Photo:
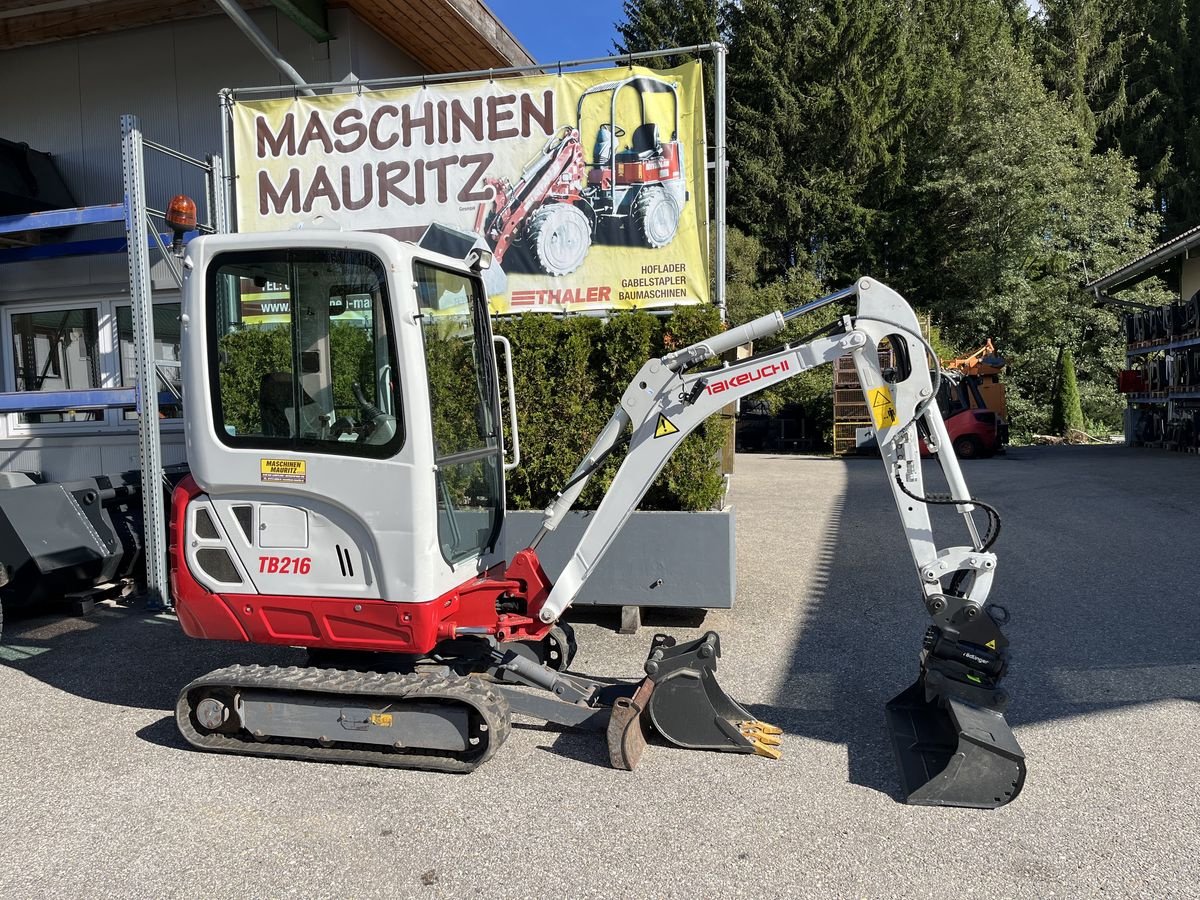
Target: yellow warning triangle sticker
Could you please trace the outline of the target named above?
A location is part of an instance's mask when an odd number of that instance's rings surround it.
[[[996,649],[996,642],[994,639],[989,641],[985,644],[986,648],[994,650]]]
[[[889,388],[885,386],[868,390],[868,400],[872,417],[878,430],[897,425],[899,420],[895,408],[893,397]]]
[[[680,432],[679,430],[664,414],[660,413],[659,415],[654,437],[659,438]]]

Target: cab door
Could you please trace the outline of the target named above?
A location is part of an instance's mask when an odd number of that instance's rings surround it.
[[[479,279],[420,259],[414,261],[414,283],[422,324],[434,445],[438,544],[444,560],[454,567],[489,555],[497,545],[504,513],[504,464],[496,363],[486,299]]]

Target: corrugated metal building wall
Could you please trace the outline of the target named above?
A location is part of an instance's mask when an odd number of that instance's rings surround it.
[[[0,136],[52,154],[79,206],[119,202],[123,195],[119,117],[127,112],[139,116],[145,136],[199,158],[221,151],[218,93],[222,88],[282,84],[281,76],[224,15],[214,15],[0,52]],[[112,387],[130,379],[121,372],[122,331],[118,320],[129,301],[126,255],[112,255],[0,266],[0,390],[25,389],[30,366],[40,373],[67,368],[58,354],[85,351],[96,360],[94,386]],[[78,416],[44,416],[36,423],[17,415],[0,416],[0,470],[41,471],[52,479],[65,480],[138,467],[136,424],[121,410],[111,410],[98,421]],[[344,8],[328,11],[333,42],[319,44],[275,9],[258,9],[250,15],[292,65],[312,82],[420,74],[422,67]],[[162,208],[176,192],[203,198],[203,180],[195,169],[149,152],[146,196],[150,205]],[[48,337],[21,345],[14,333],[44,335],[49,321],[74,309],[88,321],[80,334],[94,335],[94,348],[72,347]],[[167,419],[162,423],[164,463],[185,459],[180,421]],[[155,268],[156,303],[179,304],[178,291],[160,262]],[[121,233],[120,227],[94,226],[56,237],[77,240]]]

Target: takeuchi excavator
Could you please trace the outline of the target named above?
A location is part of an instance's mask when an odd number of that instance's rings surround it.
[[[655,636],[640,680],[600,680],[572,671],[575,638],[562,617],[674,450],[691,431],[732,401],[849,353],[875,418],[885,479],[894,497],[929,617],[916,682],[887,705],[886,714],[908,803],[991,808],[1011,801],[1024,784],[1025,758],[1005,719],[1007,650],[999,607],[986,605],[996,570],[997,513],[968,493],[935,400],[940,373],[911,308],[897,293],[870,278],[791,310],[775,312],[643,364],[591,449],[548,509],[533,542],[507,560],[501,556],[505,473],[520,461],[509,345],[492,330],[480,273],[491,261],[485,249],[456,260],[375,233],[309,230],[199,237],[186,247],[182,327],[186,438],[192,474],[176,488],[171,517],[171,586],[181,626],[194,637],[310,648],[310,662],[342,650],[372,661],[355,667],[230,665],[184,686],[177,705],[177,725],[190,744],[212,751],[456,772],[472,771],[501,749],[513,714],[605,733],[612,765],[633,770],[650,740],[687,748],[778,757],[782,735],[722,692],[715,675],[721,642],[714,632],[686,642]],[[591,476],[612,453],[624,454],[618,471],[560,577],[553,584],[537,559]],[[778,333],[796,318],[828,304],[854,302],[854,309],[805,340],[724,365],[713,361],[733,348]],[[935,542],[928,507],[951,505],[965,522],[966,544],[944,547]],[[950,489],[941,497],[925,491],[920,440],[933,450]],[[281,313],[270,327],[245,325],[242,314],[269,292]],[[883,369],[877,348],[886,338],[896,359]],[[507,385],[508,437],[503,426],[502,376]]]

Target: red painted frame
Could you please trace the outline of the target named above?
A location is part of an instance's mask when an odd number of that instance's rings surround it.
[[[506,567],[498,566],[429,601],[415,601],[249,594],[215,594],[199,583],[188,568],[185,551],[187,506],[203,493],[190,474],[178,484],[173,494],[169,556],[171,592],[182,627],[190,637],[329,649],[364,650],[420,655],[430,653],[440,642],[456,638],[459,628],[481,629],[501,642],[543,639],[553,625],[539,622],[537,613],[549,595],[551,584],[533,550],[520,550]],[[501,599],[522,601],[527,614],[499,613],[496,608]]]

